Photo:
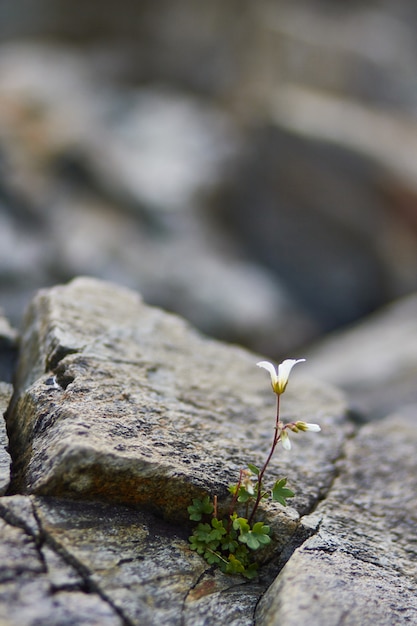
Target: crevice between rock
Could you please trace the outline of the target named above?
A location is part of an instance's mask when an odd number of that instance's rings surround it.
[[[356,427],[346,434],[346,439],[337,456],[333,462],[334,471],[328,483],[326,490],[322,491],[312,503],[310,508],[300,518],[296,529],[290,540],[280,553],[277,561],[265,564],[263,567],[271,566],[270,581],[259,597],[254,608],[253,617],[253,625],[255,626],[256,622],[256,614],[258,606],[271,585],[291,558],[295,551],[299,548],[309,539],[319,532],[321,523],[321,515],[314,515],[318,507],[321,502],[325,501],[331,492],[334,484],[341,473],[341,464],[346,457],[346,449],[347,441],[356,437],[361,427],[365,422],[360,423],[354,418],[350,420]],[[351,415],[349,411],[348,417]]]
[[[96,594],[121,618],[124,626],[136,626],[122,612],[91,579],[91,574],[85,566],[65,550],[65,548],[46,532],[36,509],[36,505],[30,497],[22,496],[28,502],[30,498],[30,514],[33,518],[34,524],[30,524],[20,515],[3,504],[0,497],[0,516],[8,524],[24,531],[34,542],[42,568],[42,572],[47,575],[49,570],[46,557],[45,559],[44,549],[45,545],[64,561],[67,566],[75,571],[79,577],[81,584],[77,583],[71,584],[55,585],[50,580],[50,590],[52,595],[61,592],[70,592],[78,591],[89,594]]]
[[[122,620],[124,626],[136,626],[133,622],[123,614],[123,613],[91,578],[92,574],[85,565],[71,554],[53,537],[44,529],[41,519],[37,512],[35,503],[32,501],[33,515],[38,525],[40,540],[40,550],[42,545],[46,544],[72,568],[77,572],[83,582],[83,589],[80,591],[97,594],[104,602],[108,604],[111,608]]]

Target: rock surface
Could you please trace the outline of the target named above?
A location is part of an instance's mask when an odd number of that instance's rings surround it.
[[[294,375],[293,390],[287,390],[284,415],[318,421],[324,427],[319,441],[311,433],[293,443],[298,452],[276,461],[273,470],[290,473],[299,490],[291,508],[271,507],[265,511],[277,536],[275,556],[256,581],[243,585],[241,580],[216,573],[187,546],[186,508],[193,496],[207,491],[225,497],[227,484],[236,480],[238,469],[250,459],[261,462],[269,447],[275,400],[263,371],[255,369],[256,357],[243,350],[203,338],[176,317],[145,305],[134,292],[85,277],[67,285],[38,293],[28,312],[22,334],[22,350],[16,377],[15,395],[7,417],[15,469],[12,490],[43,495],[33,499],[16,495],[4,499],[5,518],[36,536],[81,575],[84,587],[106,601],[127,624],[215,624],[220,610],[223,619],[235,625],[252,624],[255,607],[283,559],[315,529],[301,520],[326,493],[334,478],[335,462],[352,427],[346,419],[344,397],[331,387]],[[179,528],[154,519],[144,509],[150,509],[174,523],[181,521]],[[21,521],[20,509],[31,510],[30,520]],[[142,508],[143,512],[122,507],[122,502]],[[47,568],[47,576],[62,576]]]
[[[6,430],[6,423],[4,417],[12,396],[13,389],[11,385],[0,381],[0,495],[4,495],[9,487],[10,481],[10,469],[11,459],[8,450],[8,438]]]
[[[133,292],[91,279],[85,278],[38,294],[28,312],[22,334],[23,349],[17,372],[15,396],[7,419],[14,464],[14,490],[61,497],[96,498],[146,506],[172,520],[183,520],[187,505],[193,496],[207,492],[225,496],[229,485],[248,460],[261,464],[268,451],[274,410],[274,399],[264,373],[255,368],[256,358],[243,350],[204,339],[178,318],[144,305]],[[325,492],[333,480],[334,465],[350,427],[344,418],[345,406],[343,397],[334,389],[315,382],[295,380],[284,404],[284,415],[321,423],[323,430],[320,439],[309,434],[296,442],[300,453],[275,461],[274,471],[292,473],[301,489],[293,505],[301,513],[306,513]]]
[[[347,417],[345,399],[336,389],[294,371],[283,401],[284,417],[320,422],[323,430],[319,434],[293,435],[294,450],[277,455],[273,470],[294,482],[296,494],[291,507],[266,506],[263,513],[273,527],[276,543],[254,581],[224,576],[189,549],[184,511],[194,493],[217,493],[222,501],[240,466],[263,459],[268,448],[273,396],[263,372],[253,367],[258,357],[242,349],[203,338],[179,318],[144,304],[135,292],[90,278],[79,278],[68,285],[42,291],[34,299],[25,319],[13,400],[7,414],[14,473],[10,495],[0,497],[1,552],[5,566],[0,577],[0,616],[6,626],[117,624],[123,626],[211,626],[220,622],[238,626],[292,626],[309,622],[312,626],[410,624],[416,620],[415,580],[417,575],[415,538],[417,413],[397,414],[355,429]]]
[[[19,496],[9,498],[4,496],[0,501],[0,527],[1,531],[0,552],[2,565],[0,577],[0,621],[3,626],[32,626],[39,624],[50,626],[77,624],[88,626],[122,626],[126,624],[116,611],[91,588],[87,588],[86,582],[74,566],[61,557],[57,551],[49,547],[35,517],[35,512],[29,499]]]
[[[417,458],[415,453],[417,444],[417,411],[412,422],[395,414],[381,422],[368,424],[346,447],[346,458],[341,462],[340,473],[327,497],[314,512],[315,522],[319,524],[318,533],[303,544],[290,559],[260,603],[256,623],[272,626],[295,626],[306,623],[316,626],[341,624],[367,626],[417,623],[417,601],[415,591],[417,572],[417,546],[415,534],[417,491],[415,476],[417,472]]]

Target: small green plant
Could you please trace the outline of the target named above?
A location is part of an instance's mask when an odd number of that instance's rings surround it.
[[[269,488],[265,486],[264,477],[279,441],[286,450],[292,449],[289,432],[321,431],[319,425],[298,421],[284,424],[280,419],[280,399],[287,386],[289,375],[294,366],[306,359],[289,359],[282,362],[276,370],[273,364],[263,360],[256,365],[267,370],[271,377],[272,388],[277,397],[277,407],[273,439],[269,453],[262,467],[249,463],[246,469],[241,469],[237,483],[228,487],[232,497],[227,515],[219,516],[217,496],[212,499],[207,495],[201,499],[194,499],[188,510],[190,520],[198,523],[189,539],[191,547],[211,565],[216,565],[226,574],[240,574],[249,579],[257,575],[258,563],[253,554],[271,543],[270,527],[262,521],[255,519],[261,500],[270,498],[284,506],[288,505],[286,500],[294,496],[293,491],[287,487],[287,478],[279,478]],[[244,516],[238,516],[238,510],[244,510]]]

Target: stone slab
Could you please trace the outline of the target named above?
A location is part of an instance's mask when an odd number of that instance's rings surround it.
[[[294,626],[307,623],[311,626],[331,626],[342,623],[347,626],[377,626],[405,625],[417,623],[417,600],[415,591],[417,578],[417,545],[415,532],[417,516],[417,454],[417,413],[414,422],[397,415],[392,416],[381,422],[368,423],[346,446],[346,457],[340,465],[340,473],[327,497],[310,517],[318,529],[317,534],[310,538],[294,553],[260,603],[256,623],[260,626]]]
[[[86,588],[83,580],[72,566],[64,561],[60,556],[43,543],[42,533],[38,527],[29,498],[17,496],[0,498],[0,557],[1,561],[0,578],[0,626],[70,626],[122,626],[126,624],[116,610],[94,590]]]
[[[79,278],[67,285],[39,292],[30,306],[22,332],[22,350],[16,378],[16,391],[8,419],[15,473],[13,490],[41,495],[104,500],[147,507],[173,521],[184,521],[190,499],[206,492],[226,498],[228,484],[236,481],[239,469],[249,462],[262,463],[269,449],[274,421],[275,401],[266,373],[255,367],[258,357],[242,349],[225,345],[201,336],[179,318],[148,306],[132,291],[89,278]],[[274,519],[287,524],[288,532],[281,535],[284,543],[295,532],[298,517],[309,512],[326,493],[334,478],[335,465],[351,426],[345,418],[345,399],[336,389],[295,374],[282,403],[284,419],[304,419],[322,424],[322,432],[318,435],[311,433],[296,437],[293,452],[276,454],[271,471],[288,476],[297,491],[292,508],[274,507]]]
[[[11,399],[13,390],[12,385],[4,382],[0,382],[0,496],[5,494],[10,484],[10,469],[11,459],[8,450],[8,444],[9,444],[4,415]]]
[[[186,528],[175,527],[149,515],[124,506],[37,497],[33,499],[33,505],[44,538],[57,554],[62,554],[66,561],[74,564],[83,575],[85,584],[115,607],[129,626],[202,626],[206,624],[225,623],[237,626],[251,626],[257,602],[271,581],[270,572],[253,582],[244,581],[239,577],[226,576],[211,567],[189,548]]]

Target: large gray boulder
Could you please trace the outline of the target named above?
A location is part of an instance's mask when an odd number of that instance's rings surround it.
[[[417,616],[413,589],[417,572],[413,521],[416,517],[415,458],[417,428],[399,414],[356,430],[348,420],[345,399],[337,389],[304,376],[301,365],[296,368],[282,401],[283,417],[321,423],[322,433],[294,435],[292,452],[278,451],[271,468],[273,475],[287,476],[297,494],[288,507],[265,505],[259,514],[273,526],[273,548],[264,554],[258,578],[252,581],[225,576],[189,549],[186,507],[197,494],[218,494],[221,505],[227,501],[227,486],[248,462],[261,463],[269,449],[275,404],[266,374],[254,366],[259,357],[241,349],[203,338],[180,319],[144,304],[135,292],[88,278],[80,278],[66,285],[39,292],[25,317],[13,399],[6,415],[14,471],[9,495],[0,498],[1,552],[5,565],[0,582],[0,616],[5,626],[120,624],[126,625],[209,626],[223,622],[236,626],[290,626],[311,622],[312,626],[410,624]]]
[[[255,367],[257,357],[241,349],[203,338],[179,318],[143,304],[138,295],[128,290],[88,278],[81,278],[64,287],[56,287],[38,294],[27,313],[22,335],[22,352],[16,377],[16,391],[7,419],[14,464],[14,491],[59,497],[92,498],[144,506],[172,521],[185,521],[187,506],[193,497],[206,493],[217,494],[221,500],[227,495],[227,486],[237,480],[239,469],[249,462],[261,464],[266,457],[273,434],[275,401],[265,373]],[[283,417],[319,422],[324,430],[319,437],[309,434],[297,440],[298,453],[277,455],[271,466],[274,473],[289,474],[299,489],[288,519],[309,511],[326,492],[334,477],[334,462],[340,454],[344,440],[351,427],[345,418],[345,402],[339,391],[315,381],[295,377],[285,397]]]
[[[323,433],[295,436],[293,452],[278,454],[271,467],[272,474],[287,475],[297,495],[286,510],[278,504],[264,508],[263,515],[272,524],[275,540],[259,579],[242,587],[242,580],[213,571],[188,545],[187,507],[195,495],[218,494],[220,503],[226,502],[228,484],[236,481],[239,470],[249,462],[262,463],[269,449],[274,422],[275,401],[266,373],[254,367],[258,357],[242,349],[203,338],[180,319],[145,305],[136,293],[107,283],[82,277],[67,285],[40,292],[34,299],[24,322],[14,395],[7,417],[14,471],[11,492],[16,494],[4,499],[5,519],[41,540],[84,576],[84,586],[106,600],[129,624],[191,624],[215,623],[221,606],[222,619],[235,624],[251,624],[257,602],[291,552],[315,530],[309,521],[304,526],[303,519],[331,487],[346,437],[352,433],[343,396],[334,388],[295,374],[283,401],[283,417],[320,422]],[[20,513],[22,498],[24,492],[27,510],[33,510],[38,530],[34,531]],[[167,519],[170,526],[152,517],[152,513]],[[126,503],[137,510],[124,509]]]

